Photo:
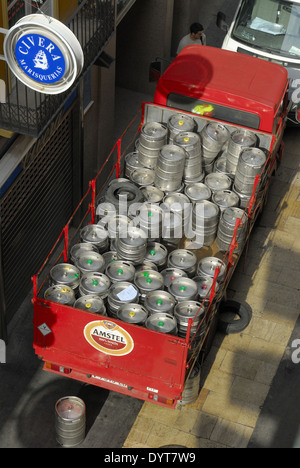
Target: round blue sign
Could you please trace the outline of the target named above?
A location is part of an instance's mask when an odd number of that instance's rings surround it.
[[[15,51],[15,56],[18,63],[24,73],[32,79],[40,83],[50,84],[55,83],[62,79],[66,68],[66,63],[62,52],[56,44],[48,38],[42,35],[36,34],[29,34],[21,37],[16,44]]]

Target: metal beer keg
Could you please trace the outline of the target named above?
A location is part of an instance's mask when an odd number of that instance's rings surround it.
[[[210,200],[212,194],[211,190],[206,184],[202,183],[192,183],[194,184],[190,184],[185,187],[185,194],[192,203],[196,203],[200,201],[206,200]]]
[[[80,281],[80,270],[74,265],[66,263],[60,263],[51,268],[50,273],[50,286],[57,285],[64,285],[68,286],[76,292],[78,288]]]
[[[155,177],[155,173],[154,169],[144,168],[138,168],[133,171],[132,172],[129,179],[139,187],[145,186],[149,186],[153,185]]]
[[[64,285],[53,285],[45,291],[44,298],[44,299],[55,302],[72,307],[74,304],[76,299],[75,294],[73,289],[68,286]]]
[[[110,317],[117,318],[117,313],[120,307],[125,303],[139,303],[139,292],[137,288],[134,284],[128,282],[122,281],[124,282],[117,282],[112,284],[109,290],[109,293],[107,299],[107,312]]]
[[[159,151],[163,146],[167,144],[168,138],[168,129],[162,124],[158,122],[149,122],[144,124],[141,130],[139,139],[138,148],[138,160],[141,165],[147,168],[153,169],[156,168]]]
[[[161,190],[167,192],[172,192],[177,190],[181,187],[185,164],[186,156],[186,151],[182,148],[176,145],[172,145],[168,144],[170,145],[166,145],[160,150],[155,171],[154,185]]]
[[[158,270],[159,271],[165,268],[165,267],[167,263],[168,251],[166,247],[162,244],[157,242],[149,242],[147,245],[146,251],[145,260],[149,261],[153,263],[157,266]]]
[[[103,273],[105,269],[105,261],[102,255],[96,252],[88,251],[84,251],[80,253],[75,262],[76,266],[80,270],[82,274],[90,272],[101,272]]]
[[[129,180],[131,177],[132,172],[136,169],[142,168],[143,167],[141,163],[139,161],[139,155],[137,151],[133,151],[135,152],[128,153],[125,157],[125,175]]]
[[[109,263],[106,268],[105,272],[106,276],[110,279],[111,283],[122,281],[132,282],[136,273],[135,268],[131,263],[124,261],[120,260],[116,260],[116,261]]]
[[[173,313],[176,302],[175,298],[171,294],[166,291],[162,290],[155,290],[147,293],[145,296],[144,304],[149,314],[159,313],[163,312],[168,314],[173,315]]]
[[[241,222],[237,230],[237,234],[236,241],[238,245],[237,246],[234,252],[239,254],[243,249],[247,231],[247,225],[248,219],[246,213],[242,209],[234,207],[229,208],[225,209],[221,216],[218,229],[217,238],[217,246],[221,252],[226,252],[231,244],[237,220],[240,218]]]
[[[190,183],[194,181],[199,179],[203,173],[202,164],[202,157],[201,140],[199,134],[191,132],[182,132],[177,135],[174,140],[175,144],[185,149],[186,155],[185,165],[183,177],[185,183]]]
[[[83,251],[89,251],[98,252],[98,250],[96,246],[92,244],[82,243],[77,243],[71,248],[70,253],[70,259],[74,264],[76,260],[76,259],[82,252]]]
[[[189,320],[192,319],[192,323],[190,331],[190,339],[196,340],[205,334],[206,328],[206,324],[204,319],[205,313],[205,309],[200,302],[194,301],[182,301],[175,306],[174,311],[174,316],[177,320],[178,336],[185,338],[188,330]]]
[[[170,284],[168,288],[168,292],[173,295],[177,302],[187,301],[193,301],[197,299],[197,290],[198,292],[197,284],[190,278],[181,277],[183,278],[177,278],[173,280]]]
[[[81,229],[80,232],[81,242],[86,243],[91,243],[97,247],[100,254],[108,249],[109,241],[109,237],[108,232],[103,226],[97,225],[88,225]]]
[[[168,119],[167,127],[169,131],[169,143],[173,143],[175,138],[179,133],[184,132],[195,132],[196,130],[197,125],[195,121],[191,116],[181,113],[177,113],[173,115]]]
[[[172,315],[164,313],[156,313],[149,316],[148,317],[145,324],[146,328],[156,331],[164,333],[173,335],[177,336],[177,323],[176,319]]]
[[[161,271],[164,281],[164,284],[165,288],[169,288],[168,287],[174,279],[188,276],[187,273],[183,270],[176,268],[167,268]]]
[[[162,289],[164,285],[164,281],[162,275],[158,271],[152,270],[147,270],[145,271],[141,271],[135,274],[134,281],[135,286],[137,287],[140,293],[140,301],[144,304],[145,296],[146,294],[151,291]]]
[[[151,203],[159,203],[163,200],[164,194],[164,192],[160,190],[156,187],[149,185],[147,186],[141,186],[140,189],[143,195],[146,202]]]
[[[215,192],[212,197],[212,202],[216,204],[219,208],[222,213],[226,208],[231,207],[238,207],[239,205],[240,200],[238,195],[231,190],[224,189],[226,190],[220,190]]]
[[[86,434],[86,410],[85,403],[80,398],[73,396],[69,396],[60,399],[56,402],[55,409],[55,430],[57,442],[63,447],[68,448],[72,448],[77,446],[83,442]]]
[[[228,130],[225,126],[218,122],[210,122],[205,126],[201,132],[202,146],[202,155],[206,165],[213,162],[229,138],[230,134]]]
[[[145,233],[142,229],[135,227],[128,227],[127,237],[118,237],[116,240],[116,250],[118,258],[123,260],[132,262],[135,265],[141,264],[144,260],[146,255],[147,243],[147,237]]]
[[[247,195],[251,195],[252,193],[255,180],[256,176],[261,174],[264,166],[266,162],[266,156],[263,150],[256,148],[246,148],[241,152],[237,166],[234,181],[234,185],[236,190]]]
[[[147,318],[148,316],[148,312],[145,307],[144,308],[141,304],[135,303],[131,303],[129,304],[122,304],[118,310],[117,313],[117,318],[122,321],[124,321],[131,324],[137,325],[144,326]]]
[[[90,295],[94,295],[98,296],[104,300],[107,298],[109,290],[111,283],[109,279],[105,274],[97,272],[90,272],[92,273],[87,273],[82,276],[79,287],[79,292],[81,296]]]
[[[235,175],[238,162],[240,154],[243,149],[256,146],[257,142],[257,136],[252,132],[248,130],[244,129],[238,129],[231,134],[228,145],[227,152],[226,168],[228,173]]]
[[[205,178],[205,183],[210,189],[212,193],[212,194],[220,190],[230,190],[232,185],[232,179],[228,176],[224,174],[220,173],[216,173],[214,172],[210,174],[208,174]]]
[[[101,297],[93,295],[88,295],[86,296],[82,296],[75,301],[74,307],[85,311],[88,312],[98,314],[105,316],[107,315],[106,310],[103,299]]]
[[[198,287],[198,300],[206,306],[208,305],[211,295],[211,290],[213,283],[213,278],[209,277],[203,277],[197,276],[192,279],[196,282],[196,283]],[[216,295],[220,287],[216,281],[215,290]]]
[[[191,277],[195,274],[197,267],[197,259],[196,255],[192,251],[185,249],[176,249],[168,255],[168,263],[167,261],[168,268],[174,268],[179,269],[185,271],[188,276]]]
[[[221,283],[225,280],[226,273],[227,269],[227,265],[223,261],[216,257],[205,257],[199,261],[197,269],[197,276],[214,278],[217,266],[219,269],[220,267],[220,271],[217,278],[218,282]]]
[[[162,228],[163,212],[161,207],[157,205],[150,203],[145,203],[140,206],[139,211],[136,217],[132,222],[144,231],[148,240],[153,241],[160,238],[162,233]]]
[[[194,235],[193,239],[201,245],[208,246],[212,245],[216,238],[219,220],[220,212],[219,207],[211,201],[205,200],[194,204],[192,212],[192,227]]]

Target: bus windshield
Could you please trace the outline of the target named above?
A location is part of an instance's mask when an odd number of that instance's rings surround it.
[[[296,59],[300,59],[300,4],[284,0],[243,0],[232,34],[235,39],[249,46],[266,51],[266,52]]]

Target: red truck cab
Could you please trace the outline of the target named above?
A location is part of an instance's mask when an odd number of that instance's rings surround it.
[[[206,46],[188,46],[178,55],[158,81],[153,103],[202,115],[206,115],[214,119],[269,133],[276,133],[286,116],[287,92],[289,81],[287,72],[285,68],[274,63],[264,61],[238,53]]]

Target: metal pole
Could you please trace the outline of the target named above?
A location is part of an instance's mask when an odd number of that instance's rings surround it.
[[[4,340],[6,343],[7,339],[7,334],[6,313],[5,293],[4,288],[4,276],[2,258],[2,219],[0,215],[0,339]]]

